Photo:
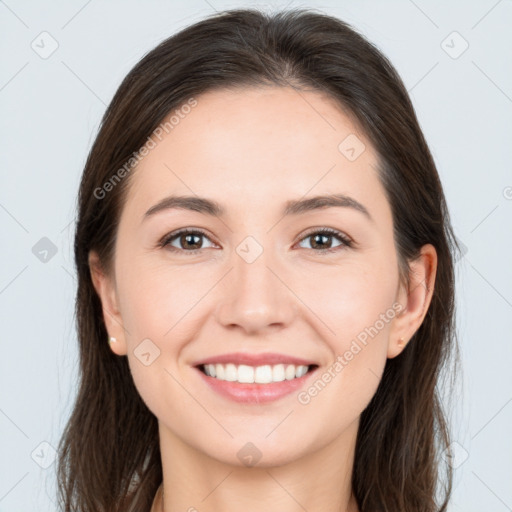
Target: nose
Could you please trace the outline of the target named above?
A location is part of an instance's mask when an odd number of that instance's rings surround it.
[[[218,322],[225,327],[231,329],[240,329],[246,334],[263,333],[288,326],[292,321],[298,310],[297,300],[291,290],[286,278],[286,274],[269,255],[270,251],[265,251],[254,261],[249,263],[237,254],[234,254],[233,263],[234,268],[223,281],[222,288],[219,292],[220,300],[216,309],[216,317]]]

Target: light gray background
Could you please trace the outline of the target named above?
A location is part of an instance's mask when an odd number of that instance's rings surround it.
[[[0,511],[56,511],[53,449],[57,444],[76,392],[77,346],[72,308],[76,285],[72,255],[76,193],[81,172],[104,110],[123,77],[144,54],[169,35],[216,10],[242,6],[283,7],[314,7],[351,23],[387,55],[404,79],[441,176],[457,235],[468,251],[457,265],[458,293],[457,304],[464,377],[455,401],[453,435],[456,445],[456,487],[450,511],[476,512],[512,510],[512,345],[511,341],[512,285],[511,259],[512,183],[512,6],[510,0],[452,2],[417,0],[246,3],[216,0],[158,1],[112,1],[88,0],[41,2],[8,0],[0,3],[1,64],[0,69],[0,185],[0,219],[2,246],[0,272],[1,355],[0,360]],[[45,236],[55,245],[56,254],[40,252]],[[52,44],[59,46],[49,57]]]

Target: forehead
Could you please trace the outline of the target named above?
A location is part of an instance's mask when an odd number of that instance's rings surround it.
[[[301,197],[308,193],[315,194],[342,192],[375,201],[382,192],[376,171],[377,157],[369,141],[347,113],[332,99],[326,95],[315,91],[298,91],[291,88],[262,87],[231,90],[218,90],[205,93],[196,98],[197,104],[186,112],[160,140],[154,138],[156,145],[138,165],[129,190],[127,205],[139,206],[138,217],[157,200],[171,193],[206,195],[224,201],[235,201],[238,196],[242,206],[249,207],[248,194],[255,207],[268,206],[274,198],[281,204],[283,195],[288,199]]]

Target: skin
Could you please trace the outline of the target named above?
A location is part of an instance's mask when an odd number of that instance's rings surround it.
[[[113,276],[104,275],[95,252],[90,253],[91,278],[101,299],[108,334],[117,338],[111,349],[119,356],[127,356],[137,390],[158,420],[163,464],[164,511],[197,510],[201,512],[226,510],[304,512],[358,511],[350,486],[359,418],[377,389],[387,358],[397,357],[403,349],[398,340],[408,341],[422,323],[432,296],[437,260],[435,249],[430,245],[423,246],[420,257],[411,263],[410,292],[400,283],[391,212],[376,170],[377,156],[367,138],[331,99],[317,92],[298,92],[290,88],[267,87],[209,92],[197,97],[198,104],[145,158],[134,172],[119,227]],[[211,391],[192,367],[201,358],[232,352],[279,352],[317,361],[321,373],[349,349],[356,336],[395,304],[403,308],[306,406],[298,402],[296,392],[268,404],[238,404]],[[284,217],[281,212],[286,200],[342,192],[366,206],[373,221],[351,207],[332,207]],[[227,212],[220,218],[181,209],[163,211],[143,221],[145,211],[169,194],[196,195],[216,200]],[[192,256],[187,241],[176,237],[171,245],[179,252],[157,246],[163,236],[184,227],[201,228],[208,236],[189,242],[203,248]],[[334,252],[322,255],[308,229],[325,227],[336,228],[356,243],[346,248],[335,235],[319,247],[334,247]],[[337,147],[349,134],[355,134],[367,147],[355,161],[349,161]],[[147,367],[134,355],[135,348],[147,337],[160,349],[160,355]],[[263,247],[262,255],[249,264],[235,249],[249,235]],[[245,466],[236,454],[250,440],[263,454],[254,467]],[[155,510],[163,510],[159,499]]]

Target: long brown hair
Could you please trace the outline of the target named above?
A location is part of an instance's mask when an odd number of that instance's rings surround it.
[[[437,387],[447,363],[458,361],[454,321],[454,257],[457,247],[437,170],[406,90],[397,72],[381,52],[345,22],[310,9],[291,10],[268,14],[251,8],[219,12],[171,36],[142,58],[124,79],[105,113],[99,131],[87,159],[80,186],[74,250],[78,277],[75,315],[77,322],[80,359],[78,393],[74,408],[59,445],[58,478],[60,503],[66,512],[147,511],[162,478],[157,419],[146,407],[135,387],[126,358],[114,355],[110,350],[99,298],[93,287],[88,262],[89,250],[98,251],[104,272],[112,272],[117,229],[132,172],[119,172],[168,115],[205,91],[256,85],[289,86],[328,93],[357,122],[376,149],[379,159],[379,176],[391,205],[401,278],[407,283],[407,262],[415,258],[423,244],[434,244],[438,257],[437,276],[432,300],[425,319],[400,356],[388,360],[377,393],[361,415],[352,485],[361,512],[422,512],[445,511],[452,488],[452,471],[448,465],[442,473],[440,453],[449,445],[449,431]]]

